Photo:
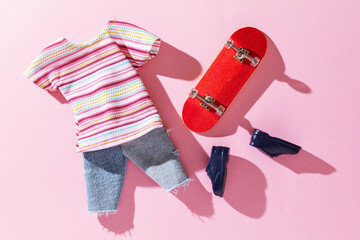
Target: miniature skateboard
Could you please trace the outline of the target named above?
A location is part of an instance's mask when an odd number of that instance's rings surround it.
[[[190,91],[189,96],[183,107],[182,116],[185,125],[191,130],[197,132],[203,132],[212,128],[219,120],[256,68],[265,54],[267,46],[265,35],[256,28],[246,27],[238,30],[231,35],[230,39],[226,42],[224,47],[197,85]]]

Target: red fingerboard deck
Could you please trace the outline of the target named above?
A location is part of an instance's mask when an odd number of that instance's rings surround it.
[[[206,108],[200,106],[201,100],[189,97],[184,105],[182,115],[183,120],[186,126],[193,131],[198,132],[203,132],[212,128],[225,113],[229,106],[251,75],[256,69],[259,66],[254,67],[250,65],[250,61],[244,58],[243,63],[233,58],[237,52],[231,48],[228,49],[224,47],[223,48],[208,70],[196,86],[199,95],[205,97],[207,94],[216,99],[214,105],[226,107],[224,113],[219,117],[214,109],[207,110]],[[233,45],[237,47],[241,47],[249,51],[249,55],[252,57],[258,57],[260,60],[260,64],[265,54],[267,46],[266,38],[262,32],[252,27],[247,27],[245,28],[241,28],[231,35],[230,39],[233,40]]]

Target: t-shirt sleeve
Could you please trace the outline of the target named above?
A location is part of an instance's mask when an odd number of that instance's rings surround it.
[[[25,76],[29,79],[36,85],[41,88],[47,91],[54,91],[58,90],[59,76],[58,72],[54,68],[53,60],[57,59],[53,56],[55,54],[47,46],[28,66],[24,73]]]
[[[155,57],[158,52],[160,47],[161,39],[157,36],[151,33],[144,29],[132,24],[118,21],[113,21],[109,29],[109,33],[112,39],[117,43],[121,50],[128,59],[132,65],[136,68],[140,67],[151,59]]]

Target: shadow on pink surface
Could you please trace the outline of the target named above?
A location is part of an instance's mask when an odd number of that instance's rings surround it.
[[[163,121],[165,128],[171,129],[169,134],[174,144],[179,150],[181,160],[188,175],[193,180],[186,189],[184,194],[180,189],[178,194],[174,196],[178,199],[196,216],[210,218],[214,213],[214,209],[212,199],[212,194],[205,189],[195,175],[195,171],[205,169],[209,157],[204,150],[183,123],[179,115],[176,111],[169,98],[157,75],[161,75],[182,80],[194,80],[200,73],[202,68],[199,62],[194,58],[163,41],[160,50],[156,58],[139,69],[139,73]],[[109,231],[119,234],[131,233],[131,230],[135,228],[134,224],[135,204],[134,194],[137,186],[158,187],[158,185],[149,178],[133,164],[129,162],[128,169],[125,179],[123,192],[120,199],[117,213],[109,216],[99,216],[98,219],[101,225]]]
[[[239,157],[230,155],[229,158],[229,162],[227,165],[227,170],[226,183],[223,197],[227,203],[237,211],[249,217],[254,218],[260,218],[264,214],[266,207],[266,198],[265,191],[267,187],[266,179],[264,175],[260,169],[254,164],[247,160]]]
[[[307,173],[316,173],[326,175],[336,172],[336,169],[332,166],[314,155],[303,149],[301,149],[299,153],[296,155],[288,156],[290,155],[282,155],[278,157],[271,159],[294,172],[298,174]]]
[[[125,178],[123,189],[120,199],[117,213],[107,216],[104,215],[98,216],[99,223],[107,230],[116,234],[127,234],[131,235],[131,230],[135,228],[133,221],[134,221],[135,205],[135,191],[137,187],[159,187],[156,183],[147,176],[134,164],[130,161],[128,161],[127,172]],[[185,193],[180,187],[178,194],[173,196],[177,198],[185,204],[194,215],[201,217],[211,217],[214,213],[211,193],[207,192],[201,184],[198,179],[194,179],[194,176],[189,176],[195,180],[191,182],[190,185],[185,187]],[[162,208],[157,210],[162,211]]]

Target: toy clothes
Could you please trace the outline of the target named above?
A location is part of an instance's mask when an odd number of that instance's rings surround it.
[[[150,177],[157,183],[166,190],[170,191],[189,182],[190,180],[184,171],[176,150],[164,128],[158,128],[153,130],[141,137],[123,144],[105,149],[83,153],[84,167],[84,173],[86,184],[88,212],[103,213],[116,212],[124,180],[127,162],[127,158],[132,161]]]
[[[186,174],[178,157],[177,152],[165,130],[159,115],[144,86],[136,70],[158,53],[160,45],[160,38],[136,25],[115,21],[108,21],[101,31],[93,40],[78,44],[63,38],[46,47],[41,53],[28,67],[24,74],[29,78],[39,87],[48,91],[60,90],[71,106],[75,115],[77,141],[76,150],[83,154],[84,168],[89,212],[109,212],[116,211],[125,175],[127,158],[131,159],[136,164],[149,176],[167,191],[169,191],[190,181]]]
[[[160,38],[141,28],[132,24],[113,20],[108,22],[94,39],[83,43],[74,43],[65,38],[62,38],[48,46],[33,60],[24,73],[30,79],[39,87],[48,91],[60,90],[72,107],[76,125],[76,137],[77,141],[76,148],[77,152],[92,151],[112,147],[135,139],[144,135],[152,130],[163,126],[160,117],[149,96],[136,70],[159,52]]]

